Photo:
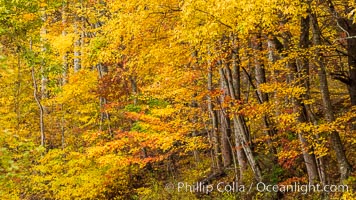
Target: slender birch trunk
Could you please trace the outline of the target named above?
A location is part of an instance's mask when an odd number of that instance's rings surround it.
[[[33,92],[34,98],[36,102],[39,109],[40,114],[39,118],[40,128],[40,132],[41,140],[40,138],[41,144],[41,146],[45,147],[45,134],[44,117],[44,109],[41,103],[40,97],[38,95],[38,88],[36,80],[35,73],[34,65],[32,64],[31,72],[33,84]],[[30,51],[32,51],[32,38],[30,41]]]
[[[84,31],[83,18],[80,16],[76,16],[75,18],[74,27],[74,31],[76,36],[74,44],[74,60],[73,58],[74,64],[74,71],[75,73],[79,71],[81,68],[82,62],[81,60],[82,48],[84,41]]]
[[[63,72],[62,73],[62,85],[65,85],[67,82],[68,64],[68,54],[66,51],[62,58],[62,63],[63,61],[62,68]],[[64,1],[62,3],[62,27],[63,25],[62,35],[64,38],[67,34],[66,30],[67,24],[67,13],[66,15],[67,7],[67,3],[68,2]]]

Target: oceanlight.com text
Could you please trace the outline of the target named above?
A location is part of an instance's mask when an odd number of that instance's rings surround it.
[[[270,193],[275,192],[287,193],[291,192],[295,192],[303,194],[314,192],[328,192],[326,193],[335,192],[347,192],[350,188],[346,185],[331,185],[309,184],[301,184],[297,182],[287,185],[269,184],[262,182],[256,184],[244,185],[239,184],[236,182],[229,183],[225,182],[221,182],[214,184],[204,184],[201,182],[197,182],[192,184],[185,182],[179,182],[175,184],[171,183],[166,184],[166,189],[171,190],[175,189],[179,192],[202,193],[210,193],[214,191],[221,192],[235,193],[238,192],[248,192],[253,190],[257,190],[259,192],[268,192]]]

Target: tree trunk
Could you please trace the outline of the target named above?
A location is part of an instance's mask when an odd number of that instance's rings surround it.
[[[213,80],[212,66],[209,60],[208,62],[208,67],[209,65],[208,74],[208,81],[207,79],[208,85],[208,90],[210,93],[207,98],[208,98],[208,108],[211,116],[212,122],[212,137],[213,141],[212,141],[215,159],[215,161],[216,169],[212,169],[215,171],[222,171],[222,161],[220,149],[220,144],[218,130],[218,119],[217,112],[214,108],[213,102],[212,101],[211,94],[213,91],[213,87],[212,78]]]
[[[354,106],[356,105],[356,38],[349,38],[345,41],[347,41],[347,52],[348,56],[349,76],[350,82],[348,86],[348,89],[351,101],[351,105]],[[348,27],[348,29],[346,29],[350,35],[351,36],[355,37],[356,35],[356,24],[351,21],[352,20],[347,20],[347,26],[344,28]]]
[[[66,51],[62,58],[62,70],[63,70],[62,74],[61,83],[63,87],[67,82],[68,61],[68,54]],[[62,27],[63,25],[62,35],[64,38],[67,34],[66,30],[67,24],[67,13],[66,15],[67,7],[67,3],[68,2],[64,1],[62,3]],[[62,115],[61,120],[61,144],[63,151],[65,147],[65,120],[64,115]],[[61,109],[63,113],[63,111],[64,107],[62,103],[61,105]]]
[[[309,63],[307,59],[302,59],[301,63],[300,72],[298,72],[298,67],[296,66],[294,62],[294,69],[292,69],[292,73],[293,72],[299,77],[296,77],[300,80],[300,84],[306,89],[306,94],[304,94],[302,98],[305,99],[309,99],[310,97],[310,88],[309,73],[310,75],[309,68]],[[301,18],[301,32],[300,39],[299,48],[306,49],[309,47],[310,39],[309,41],[310,20],[308,15],[307,17],[303,18]],[[310,155],[314,158],[307,158],[315,160],[315,164],[317,168],[318,172],[319,178],[323,185],[327,184],[326,183],[325,168],[325,164],[324,157],[319,157],[321,158],[316,159],[314,154]],[[304,112],[302,116],[306,116],[300,120],[305,120],[307,121],[308,119],[315,125],[317,124],[317,120],[316,120],[314,115],[308,105],[303,104],[301,100],[298,100],[296,106],[302,106],[302,112]],[[319,140],[319,134],[318,136],[317,134],[315,139]],[[312,166],[313,171],[314,170],[314,166]]]
[[[243,116],[234,115],[233,121],[234,119],[234,125],[236,130],[237,136],[240,140],[248,161],[250,165],[255,177],[257,181],[262,181],[262,174],[260,169],[254,157],[253,152],[250,147],[249,141],[247,137],[248,134],[246,128],[245,123],[242,117]]]
[[[32,63],[31,76],[32,74],[33,88],[34,86],[33,93],[34,97],[40,112],[39,120],[40,124],[40,128],[41,144],[42,147],[45,147],[45,135],[44,128],[45,130],[44,121],[44,110],[39,97],[38,94],[38,88],[36,80],[35,73],[34,65]],[[30,51],[32,51],[32,38],[30,41]]]
[[[101,111],[100,112],[100,120],[99,129],[102,130],[103,130],[104,121],[106,120],[108,122],[107,125],[107,130],[109,131],[109,135],[112,137],[113,135],[111,127],[110,114],[104,108],[107,103],[107,99],[105,97],[101,97],[100,95],[99,99],[99,103]],[[108,68],[100,63],[98,64],[97,65],[98,72],[99,74],[99,78],[102,79],[104,75],[108,73]]]
[[[49,98],[48,97],[47,89],[47,85],[48,79],[45,71],[45,67],[46,63],[45,60],[44,55],[47,50],[45,45],[46,41],[45,37],[47,33],[47,31],[45,25],[43,25],[41,28],[40,33],[41,47],[42,45],[41,50],[43,55],[41,65],[41,89],[40,87],[41,95],[41,99]],[[45,6],[42,11],[43,13],[41,19],[44,24],[45,24],[47,17],[45,13],[45,8],[46,10]]]
[[[260,84],[265,83],[266,83],[265,67],[260,60],[259,58],[258,60],[258,54],[255,59],[255,71],[256,81],[257,91],[262,102],[267,102],[268,100],[268,95],[260,90],[258,88]],[[256,51],[262,51],[262,47],[261,36],[259,33],[258,35],[254,40],[253,49]]]
[[[329,184],[329,176],[326,175],[326,170],[325,157],[320,157],[316,159],[316,162],[319,175],[320,180],[323,185],[326,185],[328,182]],[[316,118],[314,114],[309,106],[310,105],[304,105],[308,116],[309,120],[310,121],[316,126],[318,123]],[[319,141],[319,137],[320,138],[319,134],[316,134],[315,139]],[[307,98],[309,98],[309,94],[307,92]]]
[[[305,138],[303,133],[298,133],[298,136],[300,143],[304,160],[306,167],[309,180],[309,183],[313,184],[314,182],[319,180],[316,160],[314,155],[310,149],[311,145],[309,143]],[[289,77],[292,84],[295,79],[294,75],[297,76],[297,80],[296,85],[299,86],[299,85],[304,87],[308,90],[309,86],[308,85],[308,77],[309,66],[307,60],[303,59],[301,66],[299,71],[296,63],[290,63],[289,66],[292,72]],[[308,48],[309,44],[309,30],[310,28],[309,17],[303,18],[302,16],[301,21],[301,31],[299,47],[303,49]],[[300,99],[293,98],[294,109],[293,107],[294,112],[299,113],[298,120],[299,122],[304,123],[308,122],[308,120],[305,106]],[[304,99],[306,98],[304,94]]]
[[[237,156],[240,167],[241,174],[242,176],[246,167],[246,163],[244,158],[245,155],[257,181],[262,181],[262,174],[260,169],[254,157],[253,152],[250,146],[249,136],[249,132],[242,116],[233,113],[234,130],[235,138],[235,143],[237,152]],[[220,69],[220,77],[227,87],[227,91],[232,99],[237,100],[236,97],[237,93],[234,88],[234,84],[238,85],[240,80],[232,80],[233,75],[230,68],[228,64],[225,67],[225,73],[223,69]],[[239,67],[235,65],[234,68],[235,73],[234,78],[238,76],[237,71]],[[237,54],[234,55],[234,57],[237,58]],[[240,148],[240,144],[242,147],[242,149]],[[236,59],[234,63],[236,64]],[[243,148],[243,153],[241,151]]]
[[[74,27],[74,31],[76,36],[74,44],[74,71],[75,73],[79,71],[81,68],[81,53],[84,40],[83,20],[82,17],[76,16],[75,18]]]
[[[348,62],[349,70],[348,77],[345,78],[348,80],[342,79],[342,82],[346,84],[348,88],[349,93],[352,106],[356,105],[356,36],[356,25],[351,18],[349,19],[342,17],[346,15],[354,8],[349,7],[345,8],[345,12],[340,14],[336,10],[332,1],[331,0],[327,0],[327,3],[330,11],[333,16],[336,20],[336,21],[338,28],[342,30],[346,35],[346,47]]]
[[[243,117],[236,114],[235,113],[233,117],[235,132],[236,136],[241,142],[248,161],[254,174],[257,181],[261,181],[262,179],[262,174],[260,169],[254,157],[253,152],[250,146],[250,143],[248,138],[249,132],[246,125],[244,120]],[[226,77],[223,73],[223,75],[221,78],[225,79],[223,80],[227,86],[229,82],[227,78],[228,77],[232,77],[231,72],[231,70],[227,70],[228,75]],[[234,99],[236,99],[234,93],[230,93],[230,96]]]
[[[224,105],[225,98],[228,94],[228,87],[224,80],[226,80],[223,68],[220,68],[219,70],[221,86],[221,89],[223,93],[220,98],[220,106],[221,106],[220,111],[221,127],[221,142],[222,148],[221,148],[224,167],[231,165],[232,161],[232,154],[230,144],[231,130],[229,114],[228,115],[227,111],[222,105]]]
[[[198,51],[196,50],[194,50],[192,54],[192,58],[196,60],[196,61],[192,66],[193,70],[196,70],[198,63]],[[193,150],[193,155],[196,163],[197,165],[200,161],[199,156],[199,151],[196,149]],[[191,107],[196,108],[198,107],[198,104],[196,100],[197,93],[194,93],[192,97],[192,100]],[[195,124],[198,122],[198,116],[195,114],[192,120],[192,123]],[[199,132],[195,129],[193,130],[192,131],[192,136],[193,138],[197,137],[197,132]]]
[[[269,101],[268,95],[260,90],[259,87],[260,84],[266,83],[266,76],[265,67],[262,63],[257,57],[255,60],[255,69],[257,96],[258,99],[261,104]],[[268,117],[265,114],[263,117],[263,123],[264,129],[267,131],[264,131],[265,133],[268,137],[267,141],[269,145],[271,154],[272,154],[274,158],[273,159],[276,163],[277,159],[274,155],[276,155],[277,151],[274,147],[271,138],[275,135],[275,131],[269,121]],[[254,42],[253,47],[255,51],[260,51],[264,50],[262,48],[261,36],[260,34],[255,38]],[[272,63],[276,60],[275,59],[274,53],[272,48],[270,48],[269,56]],[[275,41],[268,40],[269,45],[276,46]]]
[[[68,63],[68,56],[66,51],[62,58],[63,62],[62,67],[63,72],[62,73],[62,85],[65,85],[67,83],[67,79]],[[66,13],[67,9],[67,5],[66,1],[63,1],[62,4],[62,27],[63,25],[62,35],[64,38],[67,34],[66,30],[67,22],[67,17]]]
[[[328,122],[332,123],[335,119],[334,114],[332,110],[332,106],[329,92],[327,79],[326,72],[326,68],[320,51],[317,49],[315,50],[316,60],[316,64],[318,68],[318,73],[320,84],[320,92],[321,92],[324,111],[325,116]],[[344,151],[342,142],[338,132],[334,131],[331,134],[331,140],[333,148],[336,154],[336,157],[338,164],[340,175],[340,181],[344,180],[351,174],[352,168],[347,159]],[[315,13],[309,13],[311,24],[312,25],[313,41],[314,45],[321,45],[321,34],[317,19]]]
[[[234,34],[233,33],[230,37],[230,38],[232,45],[232,67],[233,71],[231,76],[231,70],[227,69],[228,77],[232,76],[231,77],[232,81],[232,87],[231,85],[231,81],[229,81],[232,91],[230,92],[230,96],[235,100],[241,101],[241,79],[240,66],[238,62],[238,50],[236,42],[236,38]],[[244,180],[243,179],[243,176],[248,167],[247,165],[246,156],[242,146],[242,144],[238,135],[238,130],[234,124],[235,149],[236,151],[236,157],[239,165],[240,173],[240,180]],[[240,181],[241,185],[243,183]]]

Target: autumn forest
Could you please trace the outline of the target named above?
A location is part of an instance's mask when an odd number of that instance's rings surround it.
[[[0,0],[0,199],[49,200],[96,199],[145,200],[188,199],[232,199],[356,199],[356,85],[356,1],[348,0],[138,0]]]

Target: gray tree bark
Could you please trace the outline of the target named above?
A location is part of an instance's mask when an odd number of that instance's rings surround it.
[[[324,111],[325,116],[328,122],[334,122],[335,118],[333,111],[329,92],[328,83],[326,73],[326,67],[324,63],[323,58],[319,50],[317,49],[315,50],[316,58],[316,64],[318,68],[318,73],[320,84],[320,92],[321,92]],[[333,148],[336,154],[336,157],[338,164],[340,175],[340,181],[345,180],[350,174],[352,170],[352,166],[350,164],[347,159],[339,133],[334,130],[330,135]],[[322,44],[321,39],[321,32],[318,23],[317,18],[315,13],[309,13],[310,21],[312,26],[313,40],[313,45],[317,46]]]
[[[221,108],[220,109],[221,139],[221,143],[222,147],[221,148],[224,167],[231,165],[232,161],[232,155],[230,143],[231,131],[231,127],[230,123],[229,114],[226,109],[222,106],[224,104],[225,98],[228,94],[229,87],[228,86],[225,81],[226,80],[223,68],[219,69],[221,89],[223,93],[220,97],[220,104]]]
[[[298,135],[303,155],[305,165],[308,173],[309,183],[313,184],[315,181],[319,181],[317,166],[315,156],[310,149],[311,145],[309,143],[305,138],[304,133],[299,133]],[[290,66],[292,74],[289,76],[292,83],[295,79],[294,74],[301,80],[297,81],[297,85],[301,85],[307,89],[309,88],[308,83],[308,77],[307,77],[309,69],[308,63],[304,59],[300,71],[295,63],[291,63]],[[304,49],[308,48],[309,44],[309,32],[310,28],[309,17],[303,18],[302,16],[301,21],[301,29],[300,42],[299,44],[300,48]],[[302,123],[308,122],[307,114],[306,109],[301,100],[293,98],[294,112],[299,112],[298,121]]]
[[[67,82],[68,63],[68,57],[67,52],[63,55],[62,62],[63,60],[62,68],[63,72],[62,73],[62,85],[65,85]],[[67,35],[66,29],[67,25],[67,15],[66,13],[67,9],[67,5],[66,1],[63,1],[62,4],[62,27],[63,25],[62,35],[63,37]]]
[[[84,25],[83,18],[80,16],[76,16],[75,18],[74,27],[74,31],[76,36],[74,44],[74,60],[73,58],[74,66],[74,71],[75,73],[79,71],[81,68],[81,55],[82,47],[84,43]]]
[[[234,127],[235,131],[235,137],[239,139],[238,140],[237,144],[241,143],[247,159],[257,181],[261,181],[262,179],[262,174],[260,168],[257,163],[253,154],[253,152],[250,146],[250,143],[248,138],[249,132],[242,116],[235,114],[233,114]],[[223,78],[226,85],[230,85],[233,86],[233,82],[231,79],[232,77],[231,70],[228,65],[227,68],[225,64],[225,66],[227,75],[224,75],[220,78]],[[236,100],[235,91],[231,90],[233,88],[228,88],[229,94],[232,99]],[[237,156],[242,156],[240,152]],[[243,164],[243,162],[241,159],[241,164]]]
[[[207,82],[208,84],[207,88],[210,94],[209,94],[207,98],[208,100],[208,109],[210,113],[212,122],[212,142],[215,160],[215,165],[216,169],[213,170],[218,172],[222,171],[222,160],[220,148],[220,142],[218,128],[218,119],[217,112],[214,108],[214,105],[211,96],[212,91],[213,93],[213,74],[212,65],[210,61],[208,59],[208,67],[209,65],[208,74],[208,78]]]
[[[45,134],[44,117],[44,109],[41,102],[40,98],[38,95],[38,88],[36,80],[35,73],[34,65],[32,64],[31,72],[33,84],[34,89],[33,90],[33,94],[36,102],[39,109],[40,114],[39,118],[40,128],[40,134],[41,138],[40,140],[41,146],[45,147]],[[32,38],[30,41],[30,51],[32,51]]]

